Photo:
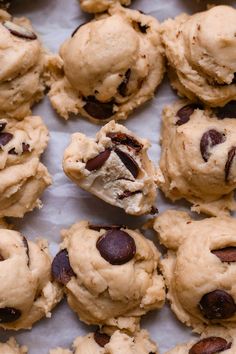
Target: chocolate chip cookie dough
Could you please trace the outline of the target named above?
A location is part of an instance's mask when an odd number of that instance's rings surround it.
[[[193,104],[188,101],[180,101],[175,104],[164,109],[163,114],[162,139],[161,137],[162,150],[160,166],[163,176],[159,175],[157,184],[167,197],[174,201],[184,198],[193,204],[192,209],[197,212],[203,212],[212,215],[223,214],[227,213],[231,210],[235,210],[236,204],[235,204],[233,192],[236,186],[236,126],[235,122],[236,114],[236,101],[229,103],[224,108],[208,109],[196,104]]]
[[[80,1],[80,5],[83,11],[91,13],[97,13],[106,11],[111,5],[113,5],[118,2],[122,5],[128,6],[131,2],[131,0],[78,0]]]
[[[128,214],[139,215],[155,211],[156,185],[157,172],[153,164],[149,159],[147,155],[147,150],[151,144],[145,139],[141,139],[123,126],[111,121],[102,128],[97,134],[95,139],[91,139],[80,133],[76,133],[72,135],[72,141],[64,153],[63,166],[65,174],[82,188],[90,192],[106,202],[110,204],[124,209]]]
[[[0,9],[0,65],[1,69],[0,78],[0,116],[18,119],[22,119],[31,113],[30,107],[42,98],[44,90],[43,69],[46,56],[41,44],[32,28],[30,21],[25,18],[13,18],[6,12]]]
[[[206,326],[210,326],[214,324],[219,324],[228,328],[235,326],[236,320],[236,288],[234,279],[236,275],[236,240],[235,236],[236,228],[236,219],[228,216],[220,217],[214,217],[196,221],[191,218],[187,212],[173,211],[165,212],[156,218],[154,224],[154,228],[157,232],[161,242],[168,250],[166,257],[161,262],[161,266],[168,291],[167,297],[171,304],[172,309],[180,321],[191,327],[197,332],[203,332]]]
[[[112,119],[126,119],[133,110],[154,96],[154,91],[161,81],[164,73],[164,60],[162,54],[163,49],[160,42],[159,23],[155,18],[142,14],[138,11],[123,8],[118,5],[110,8],[106,14],[99,15],[92,21],[79,27],[67,41],[61,46],[60,55],[49,58],[48,63],[50,89],[49,94],[50,101],[60,116],[68,119],[70,114],[80,114],[97,123],[103,123]]]
[[[35,116],[33,117],[27,117],[23,120],[19,121],[12,119],[0,119],[0,178],[1,182],[0,187],[0,217],[8,216],[15,217],[23,217],[25,213],[30,211],[37,207],[41,208],[42,204],[39,198],[45,188],[51,184],[51,178],[46,167],[38,160],[46,147],[49,138],[47,128],[40,117]]]
[[[27,347],[24,346],[20,347],[17,343],[13,337],[12,337],[5,343],[0,343],[0,353],[3,354],[27,354],[28,352]]]
[[[183,14],[173,19],[169,19],[162,24],[161,29],[162,40],[164,44],[167,58],[169,62],[169,74],[172,85],[178,92],[181,96],[185,96],[191,99],[198,99],[212,106],[223,106],[228,102],[236,98],[236,39],[235,35],[236,31],[236,9],[232,7],[223,6],[216,6],[204,12],[198,13],[191,16]]]
[[[48,251],[48,245],[46,240],[39,240],[35,243],[26,239],[23,235],[16,231],[3,229],[0,229],[0,315],[0,328],[16,330],[23,329],[30,329],[33,324],[45,316],[50,317],[51,311],[60,300],[62,296],[62,292],[58,284],[51,279],[51,258]]]
[[[163,279],[157,272],[160,255],[154,244],[137,231],[130,230],[123,226],[111,226],[93,225],[85,220],[74,225],[69,229],[62,232],[63,241],[61,245],[61,250],[54,259],[52,266],[52,273],[55,279],[64,285],[69,305],[79,316],[82,321],[88,324],[106,325],[128,330],[134,332],[139,326],[140,317],[151,310],[160,308],[164,305],[165,293]]]

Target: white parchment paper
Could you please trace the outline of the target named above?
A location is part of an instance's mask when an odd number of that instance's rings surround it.
[[[34,239],[38,236],[48,238],[53,255],[57,252],[60,239],[60,230],[79,220],[86,219],[96,223],[126,224],[130,227],[139,227],[145,221],[145,217],[134,217],[128,216],[121,210],[109,205],[81,190],[64,175],[61,164],[64,149],[69,143],[71,133],[79,131],[93,137],[100,127],[82,118],[72,119],[67,122],[57,116],[51,107],[47,97],[42,102],[35,107],[33,112],[43,117],[50,130],[51,138],[48,148],[44,155],[43,160],[53,177],[54,184],[44,193],[43,200],[44,205],[43,209],[27,214],[23,220],[13,220],[14,224],[30,239]],[[52,52],[57,52],[61,43],[66,39],[79,24],[84,22],[90,17],[81,12],[77,0],[12,0],[14,4],[11,9],[12,14],[16,16],[26,16],[31,19],[45,46]],[[49,349],[60,346],[69,348],[76,336],[88,333],[92,328],[81,323],[78,318],[70,309],[65,300],[52,312],[52,318],[43,320],[36,324],[31,331],[25,331],[13,332],[0,330],[0,340],[5,340],[13,334],[20,343],[29,346],[29,354],[48,354]],[[154,99],[135,112],[124,124],[130,129],[142,137],[148,138],[151,142],[150,156],[156,164],[160,155],[159,136],[162,108],[177,98],[171,90],[167,79],[165,79]],[[143,317],[142,326],[150,331],[152,337],[158,344],[162,354],[179,342],[191,339],[191,331],[180,323],[171,312],[167,305],[160,311],[153,312]],[[161,21],[183,12],[193,13],[206,8],[206,2],[194,0],[133,0],[132,7],[151,14]],[[170,204],[159,192],[157,204],[160,211],[170,208],[188,208],[183,203]],[[236,6],[234,1],[220,1]],[[146,235],[154,239],[152,235]]]

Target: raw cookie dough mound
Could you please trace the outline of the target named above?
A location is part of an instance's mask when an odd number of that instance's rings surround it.
[[[0,116],[8,117],[17,119],[21,119],[31,113],[30,109],[32,105],[43,97],[44,88],[43,77],[43,68],[45,60],[45,54],[41,44],[33,30],[30,21],[25,18],[13,18],[6,12],[0,9],[0,65],[1,69],[0,76]]]
[[[157,183],[166,196],[173,201],[184,198],[193,204],[192,210],[199,212],[203,212],[211,215],[226,214],[231,210],[235,210],[235,203],[233,193],[236,186],[236,125],[234,117],[236,118],[236,102],[232,102],[228,104],[223,108],[211,110],[186,101],[180,101],[172,106],[166,107],[163,112],[162,143],[162,153],[160,162],[160,166],[163,176],[159,175]]]
[[[46,240],[38,240],[37,243],[27,241],[25,237],[18,232],[12,230],[0,229],[0,309],[0,328],[17,330],[22,329],[30,329],[33,324],[45,316],[50,317],[51,311],[60,300],[62,296],[62,292],[59,286],[51,278],[51,258],[48,252],[48,245]]]
[[[169,71],[171,83],[181,96],[185,96],[191,99],[198,99],[212,106],[223,106],[228,102],[236,98],[236,9],[228,6],[215,6],[209,10],[191,16],[183,14],[174,19],[170,19],[164,22],[161,28],[162,38],[165,48],[167,58],[169,62]]]
[[[97,331],[97,332],[88,334],[88,335],[83,337],[79,337],[74,341],[73,346],[73,354],[86,354],[90,353],[97,354],[123,354],[121,353],[130,354],[158,354],[157,346],[150,340],[148,332],[146,330],[142,330],[134,334],[134,336],[130,336],[117,330],[110,336],[105,333]],[[72,354],[72,351],[64,349],[59,348],[50,351],[50,354]]]
[[[19,346],[13,337],[12,337],[5,343],[0,343],[0,353],[3,354],[27,354],[28,351],[26,346],[21,347]]]
[[[111,8],[107,14],[99,15],[92,21],[79,27],[74,33],[62,46],[60,50],[60,56],[51,56],[48,61],[48,68],[50,77],[49,82],[50,88],[49,97],[53,106],[62,117],[68,119],[70,113],[80,114],[97,123],[102,123],[111,119],[125,119],[134,109],[153,97],[155,89],[161,82],[164,71],[164,62],[159,33],[159,23],[155,18],[142,14],[138,11],[125,9],[118,5]]]
[[[23,121],[18,121],[11,119],[0,119],[0,177],[1,181],[0,188],[0,217],[8,216],[17,217],[23,217],[26,212],[30,211],[36,207],[41,207],[40,196],[47,186],[51,184],[51,178],[45,166],[38,160],[46,147],[49,138],[47,128],[40,117],[26,117]]]
[[[140,317],[149,311],[164,306],[165,292],[162,276],[157,273],[157,268],[159,261],[160,255],[153,243],[137,231],[130,230],[125,227],[93,225],[85,221],[73,225],[70,229],[62,231],[63,242],[60,251],[55,258],[52,265],[52,274],[56,280],[64,285],[69,305],[79,316],[82,321],[88,324],[106,325],[135,331],[139,324]]]
[[[80,5],[83,11],[91,13],[97,13],[106,11],[111,5],[113,5],[118,2],[122,5],[128,6],[131,2],[131,0],[80,0]]]
[[[73,134],[71,143],[64,153],[63,166],[65,174],[82,188],[90,192],[106,202],[124,209],[128,214],[137,215],[153,212],[156,212],[154,207],[156,196],[156,171],[154,166],[147,156],[147,150],[150,145],[148,141],[138,137],[123,126],[111,121],[102,128],[97,134],[95,139],[91,139],[80,133]]]
[[[230,328],[236,324],[236,288],[235,284],[236,270],[236,219],[228,216],[220,217],[213,217],[198,221],[194,221],[187,212],[167,211],[155,219],[154,228],[158,233],[162,244],[169,249],[165,259],[160,262],[168,290],[167,296],[170,301],[172,309],[181,322],[189,326],[193,327],[194,331],[202,332],[207,325],[219,324],[225,327]]]

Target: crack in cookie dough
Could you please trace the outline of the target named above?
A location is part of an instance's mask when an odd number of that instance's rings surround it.
[[[12,336],[8,341],[4,343],[0,343],[0,350],[1,354],[27,354],[28,352],[27,347],[23,346],[20,347],[17,343],[15,339]]]
[[[127,6],[131,4],[131,0],[79,0],[80,2],[81,9],[86,12],[93,13],[97,13],[106,11],[109,7],[117,3],[119,3],[122,5]]]

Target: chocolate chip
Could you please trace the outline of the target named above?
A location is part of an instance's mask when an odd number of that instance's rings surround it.
[[[107,119],[114,115],[114,110],[113,112],[114,105],[114,100],[105,103],[103,102],[98,101],[94,96],[89,96],[85,98],[86,103],[83,108],[89,115],[97,119]]]
[[[66,285],[70,280],[72,276],[76,276],[73,270],[70,265],[67,249],[63,249],[57,254],[52,263],[52,275],[55,280],[64,285]]]
[[[10,307],[6,307],[4,308],[0,308],[0,323],[9,323],[14,322],[19,319],[21,315],[21,311],[17,309]]]
[[[232,296],[223,290],[218,290],[218,289],[214,291],[204,295],[201,300],[199,305],[200,309],[204,316],[206,318],[211,320],[216,319],[227,319],[231,317],[235,314],[236,310],[236,305]]]
[[[27,262],[28,267],[30,263],[29,251],[29,247],[27,239],[26,240],[25,236],[22,236],[23,242],[23,244],[25,248],[28,261]]]
[[[125,145],[130,147],[136,151],[137,152],[141,152],[139,151],[143,148],[143,144],[142,144],[139,142],[133,137],[127,134],[117,132],[119,133],[108,133],[107,136],[108,137],[111,139],[113,144],[120,145]]]
[[[195,109],[202,109],[202,106],[198,104],[196,104],[192,103],[194,104],[189,104],[185,106],[178,110],[178,113],[177,111],[176,116],[180,119],[175,124],[179,126],[182,125],[188,122]]]
[[[211,253],[212,253],[216,256],[223,262],[236,262],[236,247],[227,247],[220,249],[216,250],[212,250]]]
[[[210,151],[210,149],[219,144],[223,143],[225,140],[226,139],[224,134],[221,133],[214,129],[211,129],[203,134],[203,135],[200,142],[200,149],[202,157],[203,158],[205,162],[207,162],[211,154]]]
[[[13,135],[13,134],[4,132],[0,132],[0,146],[5,146],[11,139],[12,141]]]
[[[1,24],[6,28],[7,28],[12,35],[29,40],[35,40],[37,39],[37,35],[35,33],[28,29],[24,27],[18,25],[12,22],[8,21],[5,21]]]
[[[6,122],[1,122],[0,120],[0,132],[2,132],[5,128],[7,124]]]
[[[133,176],[135,178],[137,178],[139,171],[139,167],[135,160],[128,154],[125,152],[117,148],[115,148],[115,152],[123,163]]]
[[[87,161],[85,167],[87,170],[92,171],[100,169],[104,164],[106,162],[110,155],[111,151],[110,149],[107,149],[105,150],[95,157]]]
[[[86,22],[81,24],[77,27],[76,28],[73,32],[72,31],[71,37],[75,37],[74,36],[81,27],[86,24]]]
[[[232,343],[226,343],[228,342],[224,339],[220,337],[209,337],[201,340],[194,345],[192,347],[189,351],[189,354],[215,354],[226,350],[231,348]]]
[[[100,231],[102,229],[106,230],[110,230],[114,229],[118,230],[122,228],[123,228],[123,229],[127,227],[123,225],[97,225],[89,224],[89,229],[97,231]]]
[[[232,81],[232,84],[235,84],[236,82],[236,73],[234,73],[234,77]]]
[[[125,74],[125,77],[121,84],[119,85],[118,90],[119,94],[123,97],[125,97],[127,94],[127,86],[129,82],[131,74],[131,69],[128,69]]]
[[[214,111],[216,115],[219,119],[230,118],[236,118],[236,101],[231,101],[223,107],[219,107],[214,110]]]
[[[225,169],[225,182],[227,183],[229,180],[229,178],[231,167],[235,158],[236,154],[236,147],[232,147],[228,153],[227,162],[226,160]]]
[[[22,143],[22,153],[29,152],[30,145],[25,143]],[[13,148],[9,150],[8,153],[8,154],[13,155],[18,155],[15,149],[16,148]]]
[[[143,26],[141,22],[138,22],[138,27],[141,32],[145,34],[146,34],[148,29],[149,29],[149,26],[145,24]]]
[[[102,333],[98,331],[97,330],[94,334],[94,339],[99,346],[101,347],[105,347],[105,345],[109,343],[110,339],[110,336],[104,333]]]
[[[122,193],[123,194],[118,195],[118,199],[122,200],[129,197],[133,196],[133,195],[142,193],[142,191],[136,191],[132,192],[127,190]]]
[[[117,230],[113,229],[108,231],[102,236],[97,240],[96,246],[102,257],[112,265],[121,265],[126,263],[130,261],[134,256],[136,252],[136,246],[133,238],[127,233],[121,230]]]

